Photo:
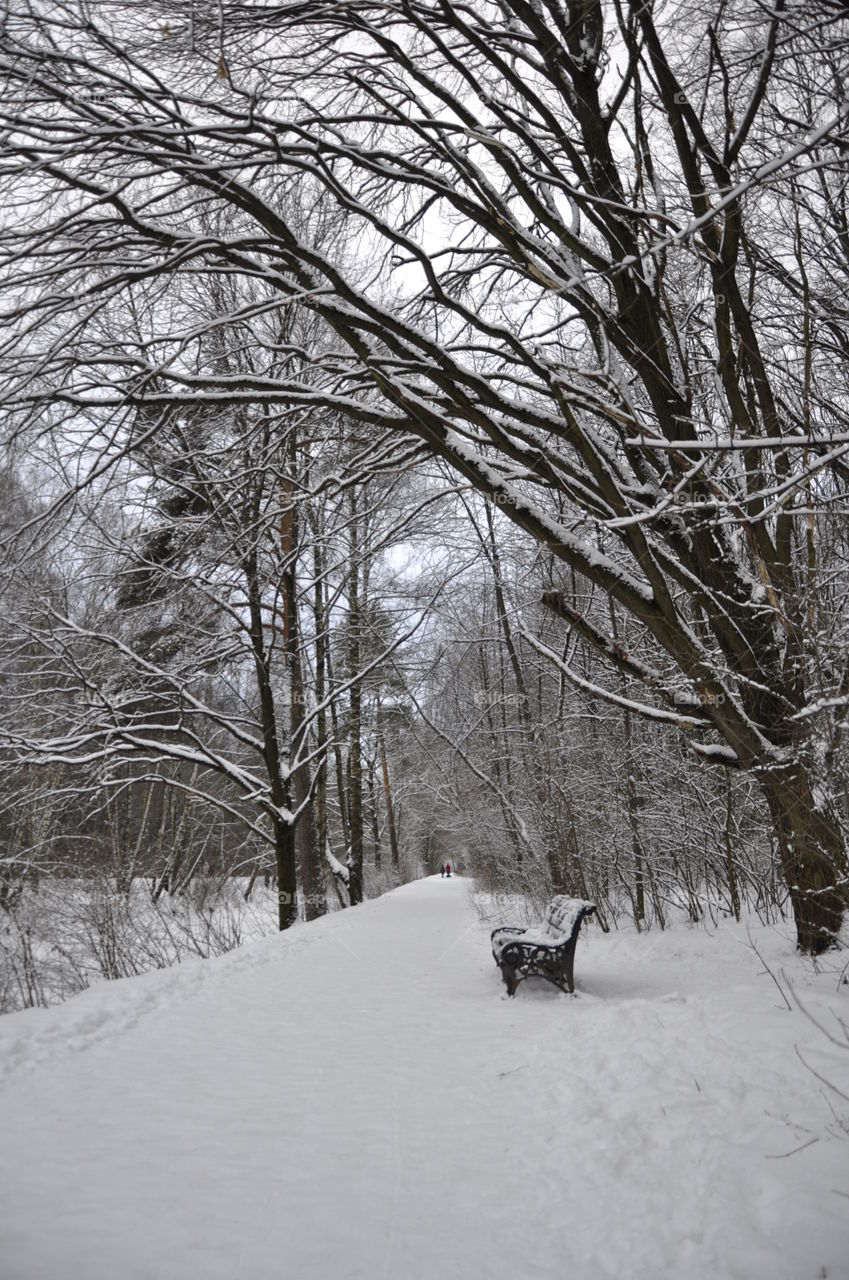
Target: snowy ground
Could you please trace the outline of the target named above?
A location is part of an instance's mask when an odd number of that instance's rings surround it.
[[[0,1275],[4,1280],[481,1280],[485,1277],[587,1280],[848,1280],[849,1263],[849,1105],[818,1081],[796,1054],[849,1095],[849,1058],[795,1008],[790,1012],[740,929],[583,935],[576,959],[577,998],[531,983],[507,1000],[464,881],[434,878],[223,957],[93,988],[60,1007],[0,1018]],[[782,970],[813,1015],[838,1032],[832,1010],[847,1020],[849,985],[838,985],[839,957],[818,974],[795,956],[788,935],[754,928],[752,936],[777,977]]]

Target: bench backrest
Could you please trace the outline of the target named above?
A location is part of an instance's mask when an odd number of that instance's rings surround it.
[[[569,939],[583,915],[595,911],[595,904],[589,901],[573,898],[566,895],[557,895],[550,903],[546,911],[541,931],[554,940],[565,940]]]

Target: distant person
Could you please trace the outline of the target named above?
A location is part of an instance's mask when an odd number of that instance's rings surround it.
[[[444,864],[442,864],[440,869],[441,873],[441,877],[444,878],[446,873],[446,868]]]
[[[451,869],[450,864],[446,863],[445,866],[445,876],[450,879],[451,873]]]

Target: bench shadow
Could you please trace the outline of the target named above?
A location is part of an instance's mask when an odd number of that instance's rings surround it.
[[[646,974],[621,972],[595,973],[589,972],[582,975],[576,983],[576,994],[603,1000],[657,999],[675,995],[679,989],[672,980],[659,982]]]
[[[580,976],[576,983],[574,997],[615,1002],[641,999],[654,1000],[677,996],[679,988],[671,983],[655,983],[646,975],[630,975],[626,973],[590,973]],[[514,1000],[531,999],[535,1002],[550,1001],[560,1001],[571,998],[543,978],[529,977],[520,984]]]

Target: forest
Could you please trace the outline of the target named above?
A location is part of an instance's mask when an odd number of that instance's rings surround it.
[[[593,900],[601,930],[664,931],[673,921],[787,923],[802,954],[818,957],[837,945],[849,896],[849,611],[849,199],[849,8],[840,0],[680,0],[666,4],[608,0],[167,0],[11,0],[0,13],[0,185],[0,1012],[56,1003],[92,984],[231,950],[248,938],[347,909],[450,864],[486,893],[541,911],[554,893]]]

